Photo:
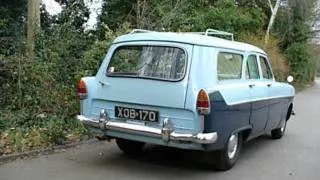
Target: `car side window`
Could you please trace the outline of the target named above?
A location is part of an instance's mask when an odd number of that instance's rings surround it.
[[[259,56],[260,62],[262,73],[264,79],[273,79],[273,77],[270,65],[269,64],[267,59],[263,57],[260,56],[260,58]]]
[[[255,55],[250,55],[247,60],[246,67],[246,78],[249,79],[260,79],[259,68],[257,60],[257,56]]]
[[[241,79],[242,65],[243,61],[243,57],[241,54],[237,54],[228,52],[220,52],[218,55],[218,69],[217,67],[218,73],[218,79],[221,80],[228,80]]]

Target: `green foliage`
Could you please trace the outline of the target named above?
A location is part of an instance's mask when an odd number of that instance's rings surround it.
[[[97,40],[92,44],[90,46],[83,56],[83,60],[79,62],[77,69],[77,74],[76,79],[80,79],[82,77],[95,75],[95,74],[100,66],[108,50],[107,48],[111,45],[112,41],[118,36],[128,33],[130,31],[129,27],[130,25],[126,23],[124,23],[121,27],[115,31],[113,31],[107,27],[103,27],[105,28],[104,33],[102,40]]]
[[[56,144],[61,144],[79,139],[80,136],[86,132],[85,128],[79,123],[75,120],[63,115],[54,115],[40,114],[36,115],[25,111],[8,111],[0,110],[0,154],[6,154],[16,152],[20,152],[36,148],[42,148]]]
[[[288,6],[279,10],[278,19],[275,24],[275,30],[277,34],[281,41],[280,44],[287,57],[289,63],[290,69],[290,74],[293,75],[297,84],[307,84],[313,81],[315,73],[314,54],[310,52],[310,46],[308,46],[308,41],[310,36],[311,28],[309,23],[307,23],[313,15],[314,11],[312,10],[316,2],[315,0],[308,0],[304,1],[296,0],[290,0]]]
[[[320,76],[320,48],[319,50],[318,45],[309,45],[309,51],[311,55],[311,60],[313,64],[314,70],[317,76]]]
[[[314,2],[314,0],[301,1],[297,0],[291,0],[288,7],[284,7],[279,10],[278,19],[275,23],[275,30],[278,35],[281,38],[282,42],[281,46],[282,44],[283,49],[287,49],[292,43],[307,43],[309,37],[310,30],[311,26],[307,23],[309,19],[310,19],[312,15],[312,11],[307,10],[312,9],[312,5]]]
[[[300,84],[307,83],[313,81],[315,73],[315,68],[314,64],[311,60],[311,56],[309,52],[308,53],[308,48],[306,44],[299,43],[295,43],[291,45],[287,49],[286,53],[289,61],[290,68],[291,66],[291,70],[290,72],[295,78],[296,83]]]
[[[73,25],[64,24],[64,25],[56,27],[38,36],[37,51],[37,57],[38,61],[50,63],[54,63],[54,77],[59,83],[64,84],[73,84],[76,80],[74,78],[76,74],[77,67],[83,60],[83,53],[87,50],[88,46],[92,41],[89,37],[80,30],[76,29]]]
[[[62,113],[66,115],[74,115],[78,112],[78,108],[74,109],[78,104],[76,98],[74,82],[67,86],[63,84],[57,83],[59,79],[59,72],[56,72],[57,66],[54,62],[30,61],[22,56],[11,58],[1,59],[5,64],[7,76],[5,79],[3,88],[4,92],[1,102],[2,107],[9,108],[13,110],[17,110],[29,107],[29,111],[36,114],[44,112],[53,113]]]
[[[43,27],[42,32],[38,35],[36,45],[36,61],[32,61],[22,55],[18,55],[6,56],[0,56],[1,67],[0,70],[0,81],[5,93],[3,97],[0,101],[3,107],[15,110],[21,109],[27,107],[33,107],[29,110],[34,113],[44,112],[55,113],[60,113],[72,116],[78,112],[75,90],[76,78],[79,70],[84,70],[80,66],[85,64],[83,57],[89,46],[93,41],[90,37],[90,35],[85,33],[82,26],[88,14],[88,10],[84,6],[83,1],[70,1],[69,4],[61,14],[56,19],[48,17],[48,22],[56,22],[50,26]]]
[[[184,0],[174,1],[170,0],[144,1],[140,0],[123,3],[123,1],[115,0],[104,4],[103,8],[103,12],[99,19],[98,34],[101,40],[101,32],[103,32],[103,26],[107,25],[113,30],[118,29],[122,23],[127,22],[132,25],[132,28],[142,28],[154,30],[179,31],[203,31],[209,28],[213,28],[238,33],[245,31],[250,31],[256,33],[261,33],[264,25],[265,16],[263,12],[260,8],[252,7],[248,7],[240,8],[235,4],[233,0],[220,0],[212,1],[206,0],[196,1]]]
[[[132,8],[135,1],[129,0],[114,0],[110,1],[104,1],[104,3],[102,9],[102,13],[99,18],[98,29],[100,39],[105,37],[104,28],[106,24],[110,29],[115,30],[119,27],[125,22],[133,22],[132,18],[134,18],[129,14],[133,12]]]
[[[269,42],[267,46],[265,46],[265,42],[264,37],[263,35],[259,36],[260,35],[252,35],[251,33],[245,32],[246,33],[241,33],[238,37],[239,39],[243,41],[257,46],[264,50],[268,55],[268,57],[272,66],[272,69],[275,76],[276,80],[280,81],[285,82],[287,77],[289,74],[289,69],[286,56],[283,54],[279,46],[279,40],[275,37],[270,37]]]
[[[219,0],[214,5],[210,7],[205,11],[200,12],[195,14],[194,19],[192,19],[192,23],[194,27],[194,30],[198,31],[202,31],[208,28],[214,28],[236,33],[236,34],[242,32],[247,31],[258,34],[262,32],[263,24],[264,26],[264,21],[263,21],[265,17],[261,9],[257,8],[239,8],[235,5],[233,1],[229,0],[225,1]]]
[[[1,0],[0,3],[0,55],[11,55],[17,52],[23,52],[24,48],[24,42],[23,44],[24,39],[25,25],[27,0]]]
[[[58,15],[57,20],[57,24],[68,24],[80,31],[83,31],[83,26],[86,21],[87,23],[87,21],[89,17],[89,10],[85,5],[84,0],[68,0],[68,2],[66,8]]]
[[[83,58],[85,53],[93,42],[92,36],[84,31],[83,24],[88,16],[88,10],[84,6],[83,1],[70,1],[69,5],[65,9],[58,17],[52,17],[42,10],[42,31],[37,35],[36,50],[36,60],[31,60],[24,56],[23,52],[14,50],[14,54],[8,56],[8,54],[0,55],[0,127],[0,154],[4,153],[19,152],[34,148],[44,147],[49,145],[60,144],[71,140],[78,139],[85,131],[83,127],[77,123],[74,117],[79,111],[79,102],[76,96],[76,82],[80,76],[80,70],[84,71],[87,64]]]

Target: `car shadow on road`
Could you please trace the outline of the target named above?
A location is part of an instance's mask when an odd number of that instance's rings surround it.
[[[119,151],[118,155],[108,156],[102,158],[101,164],[108,166],[106,167],[119,168],[123,171],[127,171],[127,167],[130,167],[130,172],[140,173],[145,173],[146,170],[150,173],[162,173],[161,169],[162,170],[175,169],[179,169],[178,174],[174,175],[181,175],[181,171],[188,174],[182,174],[185,176],[191,173],[208,171],[206,172],[218,172],[214,170],[214,165],[210,164],[207,160],[212,157],[210,153],[205,153],[198,151],[183,150],[172,148],[160,146],[148,145],[145,149],[143,155],[135,157],[129,157]],[[269,136],[262,136],[244,144],[239,160],[234,168],[241,165],[244,160],[249,160],[253,156],[259,156],[259,151],[270,146],[273,142]],[[174,173],[171,171],[164,171],[167,172]]]

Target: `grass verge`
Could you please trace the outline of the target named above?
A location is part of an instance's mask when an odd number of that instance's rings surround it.
[[[73,118],[67,117],[63,115],[39,114],[37,115],[31,114],[25,111],[0,110],[0,156],[10,154],[16,153],[20,153],[36,149],[41,149],[70,143],[80,141],[81,137],[87,134],[87,132],[83,125],[79,123]]]

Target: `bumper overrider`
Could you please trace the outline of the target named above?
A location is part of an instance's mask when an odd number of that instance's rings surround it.
[[[110,130],[127,133],[146,136],[150,137],[159,138],[168,143],[170,140],[188,142],[200,144],[214,144],[217,140],[218,136],[216,132],[210,133],[201,133],[195,134],[183,133],[179,133],[175,132],[172,122],[169,118],[165,118],[162,125],[162,129],[158,128],[149,127],[141,125],[125,123],[126,122],[120,122],[110,121],[107,112],[104,110],[102,110],[98,121],[93,119],[88,118],[82,115],[78,115],[77,118],[80,122],[87,126],[98,128],[102,130]]]

